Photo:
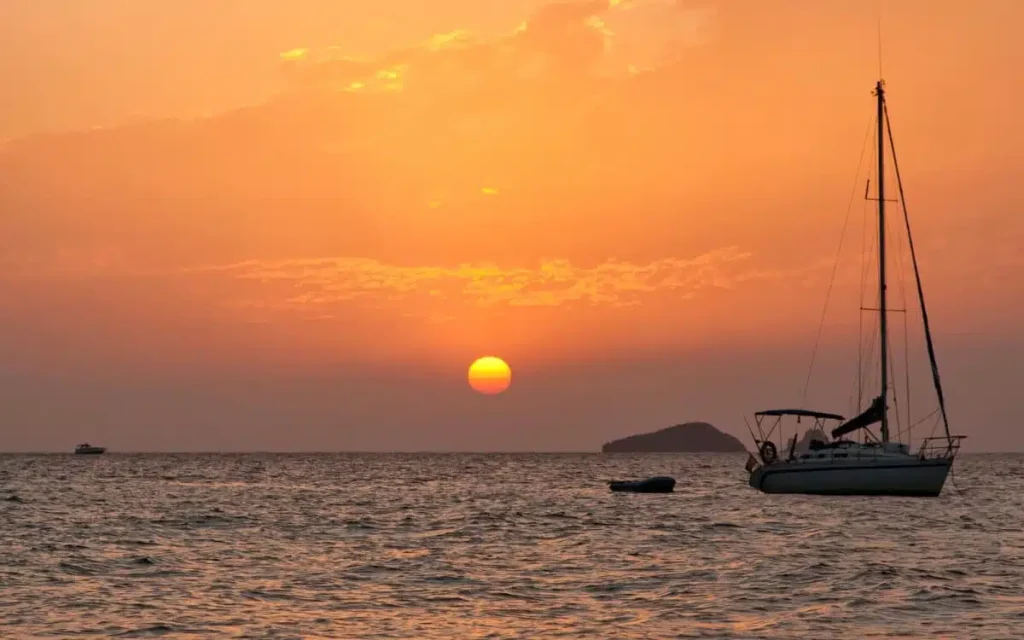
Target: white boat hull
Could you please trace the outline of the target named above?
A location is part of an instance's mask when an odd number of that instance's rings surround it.
[[[938,496],[941,492],[953,459],[924,459],[908,456],[903,461],[881,458],[877,460],[853,459],[848,461],[808,462],[777,462],[755,469],[750,476],[750,486],[765,493],[813,494],[820,495],[881,495],[904,496]]]

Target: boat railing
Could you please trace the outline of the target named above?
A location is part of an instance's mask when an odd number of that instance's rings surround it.
[[[919,456],[923,459],[950,459],[954,457],[959,450],[962,440],[967,436],[940,436],[936,437],[925,438],[922,442],[918,452]]]
[[[852,460],[876,460],[888,457],[886,452],[880,448],[868,451],[862,449],[853,451],[844,451],[832,452],[831,454],[818,452],[813,450],[798,452],[786,460],[790,462],[821,464],[845,464]]]

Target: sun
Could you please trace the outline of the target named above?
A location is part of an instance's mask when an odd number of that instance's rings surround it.
[[[503,359],[493,356],[485,356],[474,361],[470,366],[468,372],[468,381],[471,388],[480,393],[488,395],[494,395],[504,392],[511,385],[511,371],[509,366]]]

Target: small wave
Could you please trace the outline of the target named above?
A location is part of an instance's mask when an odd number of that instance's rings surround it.
[[[579,516],[574,515],[566,512],[560,511],[542,514],[544,515],[544,517],[561,519],[580,520]]]
[[[88,576],[97,575],[95,570],[82,565],[68,562],[60,562],[57,566],[66,573],[81,576]]]
[[[185,632],[185,630],[168,624],[158,624],[136,629],[128,630],[115,634],[115,636],[128,638],[137,637],[147,637],[162,636],[173,633],[177,634]]]
[[[778,637],[859,640],[867,635],[951,637],[990,640],[1019,636],[1024,550],[1017,533],[1024,527],[1024,473],[978,484],[976,501],[944,501],[951,513],[941,518],[922,501],[765,498],[704,458],[674,457],[672,473],[690,480],[672,501],[646,501],[641,510],[632,501],[609,500],[585,478],[634,476],[648,472],[599,456],[477,456],[475,475],[462,475],[463,456],[264,456],[264,486],[230,485],[249,469],[246,456],[151,456],[102,458],[98,464],[118,469],[118,481],[99,481],[77,461],[48,460],[26,471],[24,458],[0,456],[0,510],[10,515],[0,528],[0,570],[0,637],[274,637],[413,638],[514,637],[669,638],[686,628],[693,637]],[[185,487],[158,479],[162,476],[204,479]],[[74,463],[75,471],[58,480],[61,465]],[[27,507],[5,501],[13,494],[27,499]],[[963,525],[985,525],[968,536]],[[397,482],[410,490],[385,490]]]
[[[243,597],[264,601],[288,601],[297,599],[295,595],[287,591],[275,590],[250,589],[242,591]]]

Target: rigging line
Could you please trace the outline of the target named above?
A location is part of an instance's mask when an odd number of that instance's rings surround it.
[[[906,291],[904,274],[905,266],[903,259],[903,246],[901,241],[902,237],[898,234],[894,233],[890,225],[890,220],[886,219],[886,231],[894,238],[895,260],[897,268],[896,277],[901,303],[904,310],[903,316],[904,322],[904,352],[905,368],[908,369],[907,334],[907,314]],[[895,357],[889,360],[890,382],[896,416],[897,428],[901,427],[900,409],[901,405],[898,399],[897,387],[895,383],[896,378]],[[890,334],[887,347],[890,352],[895,353]],[[907,385],[904,392],[909,398],[909,371],[907,370]]]
[[[864,335],[863,326],[863,309],[858,315],[859,322],[858,327],[859,344],[858,359],[858,394],[857,403],[851,412],[859,413],[864,404],[864,386],[874,385],[877,380],[877,359],[880,355],[874,352],[875,343],[880,333],[878,324],[871,324],[872,329],[868,335]],[[869,267],[866,256],[870,253],[874,253],[876,248],[873,233],[870,237],[871,245],[869,250],[865,250],[862,256],[863,267],[861,277],[861,307],[865,306],[864,294],[865,284],[867,280]],[[864,213],[866,238],[869,218],[869,213]],[[864,210],[869,209],[866,200]],[[869,354],[865,362],[865,353]]]
[[[909,353],[910,349],[909,332],[909,306],[907,303],[907,297],[902,282],[902,275],[901,277],[901,291],[903,308],[906,310],[903,314],[904,344],[904,372],[905,398],[904,409],[907,422],[911,430],[913,423],[911,412],[911,392],[910,369],[910,362]],[[908,432],[908,444],[912,442],[912,433]],[[903,263],[902,257],[900,262]]]
[[[876,249],[876,240],[873,233],[869,235],[869,223],[871,219],[867,195],[871,179],[877,177],[877,167],[872,164],[868,172],[868,178],[862,210],[862,237],[860,287],[858,320],[857,387],[857,401],[850,411],[857,414],[864,405],[864,386],[871,381],[865,381],[867,374],[864,366],[870,366],[874,372],[874,359],[865,364],[864,360],[865,348],[868,353],[872,353],[878,325],[874,325],[874,329],[870,336],[865,336],[863,307],[867,304],[865,300],[866,284],[868,280],[869,266],[869,255],[873,255]],[[877,145],[872,148],[873,156],[877,151]],[[872,128],[876,121],[872,119]]]
[[[904,326],[905,384],[905,412],[908,426],[908,442],[911,442],[913,425],[911,414],[910,372],[909,365],[909,332],[908,328],[909,322],[907,317],[909,313],[903,313]],[[905,301],[904,308],[907,308]]]
[[[908,324],[909,308],[907,302],[906,267],[903,239],[903,234],[893,233],[889,225],[890,219],[886,219],[886,226],[890,233],[895,238],[896,260],[898,269],[897,274],[898,288],[902,307],[905,311],[903,314],[904,341],[903,345],[904,359],[905,386],[904,391],[905,399],[904,408],[907,424],[911,424],[910,411],[910,386],[909,363],[909,335]],[[894,364],[891,368],[892,372],[894,403],[896,395],[896,374]]]
[[[941,412],[942,420],[947,439],[950,437],[948,418],[934,347],[931,337],[931,332],[924,297],[923,288],[910,229],[909,216],[905,202],[904,191],[896,155],[895,146],[887,109],[887,105],[883,105],[885,119],[887,124],[888,136],[890,144],[904,218],[911,257],[913,264],[921,313],[934,384]]]
[[[752,440],[755,444],[755,448],[759,443],[758,438],[754,435],[753,430],[746,416],[744,414],[743,418],[746,425],[750,434]]]
[[[879,382],[878,377],[878,365],[880,357],[874,350],[875,343],[880,333],[876,324],[874,325],[869,337],[866,348],[863,350],[870,354],[860,373],[865,380],[865,384],[873,386]],[[852,409],[851,413],[855,414],[860,412],[864,405],[864,400],[863,395],[858,397],[858,402]]]
[[[908,428],[915,428],[930,419],[938,413],[938,409],[937,407],[916,422],[910,425]]]
[[[933,421],[931,430],[928,434],[929,438],[935,437],[935,433],[941,421],[940,417],[935,415],[939,411],[937,407],[925,418],[921,420],[922,424],[925,420],[935,416],[935,420]]]
[[[855,414],[861,405],[863,398],[863,355],[864,351],[863,312],[859,309],[864,307],[864,294],[866,278],[866,260],[868,240],[867,228],[868,224],[868,217],[866,213],[862,212],[861,272],[860,277],[860,288],[858,304],[858,318],[857,369],[856,383],[857,389],[856,402],[851,411]],[[865,198],[863,209],[867,209],[867,202]],[[870,170],[868,179],[870,182]]]
[[[859,353],[857,388],[858,392],[856,405],[851,408],[851,413],[859,413],[864,406],[865,402],[864,388],[872,386],[877,382],[878,355],[874,349],[879,336],[878,325],[872,325],[872,330],[865,335],[860,336],[859,344],[861,349]]]
[[[896,377],[895,362],[896,358],[889,358],[887,363],[889,372],[889,377],[888,385],[890,389],[894,412],[896,425],[898,431],[902,424],[900,411],[901,405],[895,383]],[[894,352],[891,333],[886,336],[887,349],[890,353]]]
[[[834,285],[840,255],[855,197],[857,190],[857,181],[855,177],[848,204],[827,291],[824,306],[812,352],[811,361],[801,396],[801,406],[805,402],[814,365],[824,323],[827,312],[829,299]],[[876,119],[874,116],[869,123],[862,144],[862,148],[855,175],[859,176],[863,162],[868,138]]]
[[[895,413],[896,424],[898,430],[901,424],[900,413],[900,403],[898,399],[898,395],[895,391],[895,384],[891,383],[892,389],[892,396]],[[888,362],[890,374],[890,378],[894,381],[896,377],[895,365],[894,365],[893,359]],[[889,341],[889,347],[891,351],[891,341]]]

